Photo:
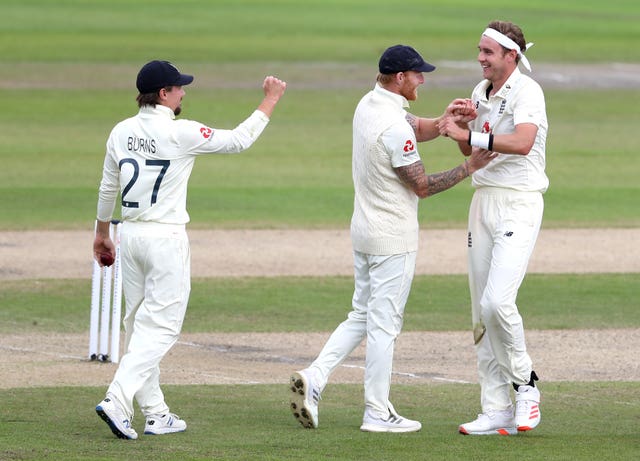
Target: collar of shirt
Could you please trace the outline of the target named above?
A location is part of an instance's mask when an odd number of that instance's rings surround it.
[[[407,99],[401,95],[394,93],[383,88],[380,84],[376,83],[374,90],[374,94],[389,101],[394,105],[401,109],[410,107]]]
[[[157,115],[166,116],[172,119],[175,119],[175,115],[172,109],[163,105],[159,104],[154,106],[145,106],[141,107],[139,112],[142,114]]]
[[[515,68],[514,70],[507,80],[503,85],[493,96],[501,98],[506,99],[509,93],[516,87],[519,80],[522,74],[518,68]],[[485,80],[485,83],[483,87],[482,95],[486,95],[488,89],[491,84],[490,80]]]

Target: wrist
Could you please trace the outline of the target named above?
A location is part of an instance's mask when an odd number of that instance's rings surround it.
[[[469,134],[467,144],[473,147],[477,147],[488,150],[493,150],[493,146],[494,138],[493,134],[489,133],[484,133],[469,131]]]
[[[266,95],[263,99],[263,103],[269,104],[274,106],[278,103],[280,98],[278,96],[274,95]]]

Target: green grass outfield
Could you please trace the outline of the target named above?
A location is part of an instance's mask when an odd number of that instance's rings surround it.
[[[263,75],[273,73],[288,81],[288,90],[260,141],[242,155],[198,159],[189,187],[189,206],[193,227],[316,227],[347,227],[353,203],[350,166],[351,120],[356,101],[373,86],[380,52],[392,43],[411,43],[440,68],[428,78],[411,110],[419,115],[438,115],[453,97],[468,96],[481,71],[475,63],[478,37],[488,21],[499,16],[519,22],[535,46],[528,51],[532,65],[547,63],[584,65],[585,78],[595,72],[588,66],[606,64],[593,88],[552,87],[546,90],[549,122],[548,169],[551,185],[546,197],[545,227],[640,226],[640,215],[637,211],[640,164],[634,133],[640,119],[634,100],[640,100],[640,87],[607,88],[607,68],[621,63],[640,63],[640,48],[631,45],[640,39],[640,5],[634,0],[603,2],[542,0],[535,3],[496,1],[489,6],[470,0],[408,0],[397,6],[381,0],[163,1],[87,0],[3,0],[0,18],[0,96],[4,105],[0,115],[0,200],[0,229],[76,229],[92,227],[106,139],[115,122],[136,113],[134,81],[141,64],[152,58],[168,58],[197,78],[187,89],[183,116],[221,128],[233,128],[259,103]],[[471,189],[468,182],[421,203],[420,218],[423,226],[439,227],[464,226]],[[457,165],[462,158],[451,140],[440,139],[420,147],[428,171],[440,171]],[[440,75],[469,78],[469,84],[432,86],[429,79]],[[469,64],[459,69],[448,67],[451,62]]]
[[[330,92],[298,89],[292,86],[262,137],[250,150],[237,156],[211,156],[197,160],[189,187],[188,209],[192,219],[191,227],[266,227],[270,228],[347,227],[351,216],[353,196],[350,167],[350,121],[354,105],[363,90],[343,89]],[[0,145],[4,166],[0,173],[0,190],[4,212],[0,216],[0,229],[89,228],[93,223],[106,137],[114,121],[134,113],[131,91],[93,90],[88,94],[54,90],[32,90],[15,92],[0,91],[7,110],[0,112]],[[640,98],[640,89],[631,90],[547,92],[551,128],[548,146],[548,173],[551,185],[545,197],[546,205],[544,225],[548,227],[605,226],[640,227],[638,208],[640,160],[634,135],[639,119],[637,108],[628,101]],[[420,217],[423,227],[464,227],[471,193],[469,180],[460,185],[420,203]],[[257,90],[241,96],[208,92],[194,87],[187,96],[185,110],[196,119],[215,121],[219,116],[206,116],[207,108],[222,106],[222,110],[235,104],[233,116],[222,124],[230,128],[252,109],[259,96]],[[441,171],[459,164],[462,158],[449,140],[439,139],[421,148],[423,158],[429,171]],[[425,89],[421,102],[428,113],[428,106],[443,107],[457,94],[452,90]],[[575,106],[583,101],[590,101],[578,112]]]
[[[183,329],[184,333],[223,332],[317,332],[330,331],[343,319],[350,308],[353,285],[352,277],[290,277],[258,278],[241,278],[193,279],[189,306]],[[640,274],[528,274],[521,288],[518,300],[527,328],[540,329],[640,328],[640,311],[637,304],[640,284]],[[57,332],[76,333],[88,332],[91,282],[88,276],[86,280],[0,280],[0,334]],[[451,331],[468,329],[470,320],[467,281],[464,275],[443,276],[420,275],[415,278],[406,308],[404,331]]]
[[[221,459],[332,459],[347,460],[370,459],[445,460],[476,459],[623,460],[636,458],[638,446],[637,426],[640,421],[640,382],[581,382],[543,383],[543,422],[535,431],[516,437],[463,437],[456,433],[457,425],[474,417],[479,405],[477,385],[454,384],[392,385],[392,400],[407,416],[419,418],[425,426],[419,434],[377,435],[359,433],[362,412],[362,385],[330,384],[323,395],[320,430],[303,430],[289,413],[287,375],[281,385],[255,385],[163,386],[167,398],[189,425],[187,433],[162,438],[143,436],[133,443],[116,439],[94,412],[94,405],[104,396],[105,387],[0,389],[0,460],[111,460],[145,458],[162,460]],[[345,317],[352,288],[350,277],[284,278],[196,279],[183,332],[246,332],[329,331]],[[560,329],[640,327],[637,299],[640,274],[545,275],[535,274],[527,276],[519,298],[528,329]],[[0,334],[37,334],[86,332],[89,319],[88,304],[89,280],[36,280],[32,281],[0,281]],[[465,276],[417,276],[407,307],[405,331],[463,330],[469,324]],[[133,425],[141,433],[143,420],[138,416]],[[629,350],[631,366],[635,352]]]
[[[540,62],[590,66],[640,64],[640,5],[637,0],[495,1],[487,4],[471,0],[137,0],[0,0],[0,193],[0,230],[90,228],[93,223],[105,141],[114,123],[136,112],[133,83],[140,65],[152,58],[167,58],[197,77],[184,100],[184,117],[229,129],[248,115],[261,98],[261,77],[275,73],[289,82],[288,91],[263,136],[251,150],[238,156],[199,159],[188,191],[192,228],[346,228],[351,214],[350,125],[355,102],[372,86],[381,50],[395,43],[412,44],[444,73],[449,62],[474,63],[478,36],[489,21],[498,17],[519,23],[535,46],[527,53],[535,71]],[[634,460],[640,449],[640,382],[544,383],[543,422],[534,432],[516,437],[461,437],[455,432],[458,424],[473,418],[478,408],[478,386],[461,384],[393,385],[392,398],[405,415],[421,419],[425,428],[417,434],[360,434],[362,386],[333,384],[324,393],[319,431],[302,430],[289,414],[286,376],[282,385],[165,386],[166,397],[189,424],[188,432],[168,437],[142,437],[133,443],[115,439],[93,410],[105,387],[0,389],[0,460],[196,460],[215,459],[242,460],[330,459],[341,460]],[[640,227],[637,137],[639,87],[607,88],[605,72],[602,85],[589,88],[545,88],[549,116],[548,173],[552,184],[546,196],[545,227]],[[195,280],[184,331],[330,331],[346,313],[353,283],[348,277]],[[640,327],[638,304],[639,274],[533,275],[527,277],[519,298],[528,329]],[[0,356],[14,352],[2,348],[2,334],[88,331],[89,280],[0,281]],[[406,331],[461,330],[469,326],[465,278],[460,276],[416,277],[405,320]],[[421,204],[420,217],[423,227],[463,227],[471,191],[467,182]],[[420,115],[437,115],[452,97],[468,95],[472,86],[429,86],[429,77],[411,111]],[[450,140],[439,140],[420,148],[429,172],[452,167],[461,160]],[[479,78],[479,69],[472,66],[458,71]],[[138,415],[134,426],[141,433],[143,421]]]
[[[0,459],[7,460],[185,460],[431,460],[446,461],[469,460],[636,460],[638,452],[638,409],[640,405],[640,383],[547,383],[545,388],[542,423],[534,432],[511,437],[478,437],[457,435],[457,425],[471,419],[470,408],[477,408],[478,392],[474,385],[450,385],[394,386],[391,391],[394,402],[405,414],[420,418],[424,426],[421,432],[409,434],[378,434],[362,433],[358,430],[362,416],[362,391],[360,385],[329,385],[323,395],[320,412],[320,427],[316,430],[305,430],[290,416],[286,386],[263,385],[257,386],[164,386],[165,393],[189,424],[187,432],[168,436],[141,436],[137,441],[125,441],[115,438],[93,410],[93,405],[103,397],[103,390],[94,388],[43,388],[0,391],[3,419],[0,428]],[[139,416],[133,425],[140,434],[143,429],[143,421]]]

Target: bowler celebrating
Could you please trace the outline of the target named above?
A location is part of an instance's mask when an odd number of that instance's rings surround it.
[[[484,79],[473,90],[471,101],[477,112],[477,117],[468,123],[460,117],[450,117],[440,122],[440,132],[457,141],[463,154],[470,155],[476,148],[488,149],[499,153],[498,157],[485,168],[472,173],[472,186],[476,189],[470,207],[468,223],[468,247],[469,281],[472,306],[472,319],[477,353],[482,412],[477,419],[459,426],[459,433],[478,435],[499,434],[506,435],[534,429],[540,422],[540,393],[535,383],[538,378],[532,367],[532,361],[527,352],[522,318],[516,305],[516,298],[538,236],[543,214],[543,195],[549,184],[545,171],[545,146],[548,126],[543,91],[533,79],[518,70],[519,62],[530,72],[531,67],[524,53],[532,44],[527,44],[520,27],[509,22],[492,21],[480,37],[478,60],[481,65]],[[515,413],[512,404],[511,387],[515,390]]]

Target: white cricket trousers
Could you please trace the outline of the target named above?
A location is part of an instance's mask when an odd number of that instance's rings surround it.
[[[124,354],[107,393],[111,393],[123,404],[128,414],[132,419],[134,412],[133,400],[136,399],[144,415],[164,414],[169,411],[159,384],[160,370],[158,365],[177,340],[182,327],[190,292],[190,248],[184,225],[175,225],[152,223],[134,223],[124,221],[121,233],[121,253],[123,288],[126,307],[124,321],[125,335]]]
[[[516,304],[518,290],[524,278],[529,260],[535,245],[541,224],[544,204],[542,194],[538,192],[521,192],[502,188],[484,187],[476,190],[470,204],[468,247],[469,281],[474,329],[483,324],[487,331],[476,346],[483,413],[490,410],[504,410],[510,407],[512,383],[523,384],[529,382],[532,369],[532,362],[527,352],[522,318]]]
[[[375,256],[354,251],[355,288],[352,301],[353,310],[349,313],[346,320],[339,325],[330,337],[317,358],[309,367],[314,372],[321,390],[325,387],[331,374],[362,341],[366,337],[366,352],[364,382],[364,392],[365,408],[386,419],[389,415],[389,397],[395,340],[401,331],[405,306],[410,290],[415,270],[416,252],[396,255]]]

